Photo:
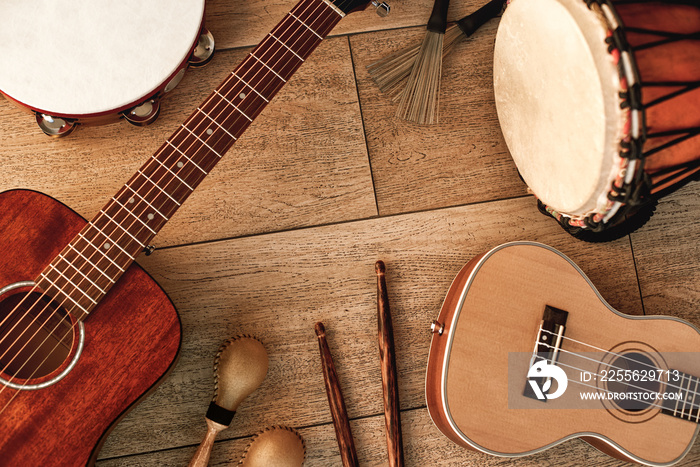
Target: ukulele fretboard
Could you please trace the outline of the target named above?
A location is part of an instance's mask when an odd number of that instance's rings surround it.
[[[671,394],[680,396],[674,399],[670,398],[662,401],[662,412],[666,414],[697,423],[700,423],[700,411],[699,407],[700,401],[700,378],[680,372],[678,372],[678,378],[669,376],[665,392]],[[675,374],[675,370],[672,370],[669,375]]]
[[[40,288],[52,296],[69,312],[81,319],[88,314],[199,184],[278,92],[343,16],[342,12],[325,0],[301,0],[224,81],[169,138],[38,277],[35,281]]]

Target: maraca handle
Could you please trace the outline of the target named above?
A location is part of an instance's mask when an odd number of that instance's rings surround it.
[[[205,418],[207,425],[207,432],[205,438],[203,439],[189,464],[189,467],[207,467],[209,462],[210,456],[217,433],[228,427],[226,426],[215,422],[207,418]]]

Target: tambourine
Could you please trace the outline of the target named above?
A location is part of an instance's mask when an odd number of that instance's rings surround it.
[[[700,9],[695,0],[640,1],[620,0],[512,0],[503,14],[496,37],[494,61],[494,89],[498,116],[506,143],[524,181],[537,198],[541,211],[555,218],[571,234],[589,240],[601,240],[626,234],[643,223],[653,212],[656,201],[700,173]]]
[[[102,0],[79,0],[68,2],[37,0],[29,2],[0,2],[0,15],[3,19],[3,26],[0,30],[0,92],[19,106],[35,114],[37,123],[44,132],[51,136],[66,136],[79,124],[87,125],[112,123],[122,117],[137,126],[153,122],[159,114],[161,98],[179,83],[189,65],[204,65],[214,52],[214,38],[204,27],[205,0],[170,0],[155,2],[131,0],[112,1]]]

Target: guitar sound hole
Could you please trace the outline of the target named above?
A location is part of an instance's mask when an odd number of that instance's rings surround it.
[[[20,292],[9,296],[0,302],[0,372],[15,378],[28,379],[43,377],[57,370],[70,354],[73,343],[73,324],[67,313],[49,298],[37,292],[28,293]]]
[[[642,353],[631,352],[618,357],[610,363],[610,369],[615,371],[607,382],[607,390],[615,394],[625,395],[626,398],[613,399],[613,403],[620,409],[631,412],[641,412],[658,403],[651,395],[659,391],[660,387],[658,380],[655,363]]]

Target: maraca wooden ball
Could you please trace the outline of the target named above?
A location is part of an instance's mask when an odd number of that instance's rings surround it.
[[[265,377],[268,367],[268,357],[264,347],[261,342],[250,336],[239,336],[226,342],[220,347],[214,362],[214,372],[215,386],[214,397],[210,405],[205,418],[208,428],[207,433],[191,461],[189,467],[203,467],[207,466],[212,448],[217,434],[229,426],[237,408],[246,397],[260,386]]]
[[[279,426],[275,426],[267,429],[256,435],[251,443],[248,447],[239,463],[239,466],[250,467],[301,467],[305,459],[305,444],[301,435],[291,428]]]

